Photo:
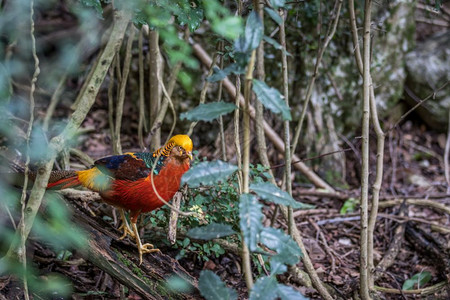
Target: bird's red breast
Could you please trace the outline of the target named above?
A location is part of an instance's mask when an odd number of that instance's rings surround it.
[[[105,201],[110,204],[131,211],[148,212],[158,208],[164,205],[156,193],[151,181],[151,173],[146,177],[133,181],[118,179],[114,180],[110,189],[100,194]],[[168,202],[179,189],[182,175],[189,169],[189,163],[181,163],[174,159],[169,157],[165,163],[164,167],[161,168],[158,174],[153,174],[154,186],[160,197]]]
[[[164,205],[157,194],[168,203],[179,188],[182,176],[189,168],[192,157],[192,140],[186,135],[176,135],[170,139],[166,145],[153,153],[127,153],[123,155],[112,156],[97,160],[92,168],[81,171],[71,171],[67,173],[55,173],[47,188],[60,189],[79,186],[83,186],[93,191],[99,192],[104,201],[112,205],[131,211],[134,221],[140,213],[151,211]],[[152,186],[152,178],[154,183]]]

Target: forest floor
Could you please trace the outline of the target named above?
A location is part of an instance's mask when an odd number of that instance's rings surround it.
[[[449,214],[423,200],[449,206],[450,200],[445,179],[443,157],[446,138],[444,134],[429,131],[424,127],[408,121],[388,135],[386,141],[384,179],[381,191],[379,214],[374,235],[374,257],[376,265],[381,261],[391,259],[384,269],[377,268],[379,277],[375,282],[377,286],[390,288],[390,293],[381,293],[381,299],[413,299],[415,295],[397,294],[404,282],[416,274],[429,272],[431,277],[428,283],[415,289],[431,286],[448,279],[450,264],[450,251]],[[293,197],[302,202],[314,205],[315,209],[295,211],[294,216],[316,270],[323,281],[331,286],[344,299],[348,299],[359,285],[359,243],[360,221],[357,202],[351,205],[351,199],[359,199],[359,166],[356,152],[346,152],[346,179],[350,187],[339,191],[339,195],[320,192],[311,187],[294,183]],[[33,261],[43,278],[53,273],[60,273],[73,283],[73,299],[115,299],[125,295],[130,299],[142,299],[137,293],[130,291],[106,273],[75,253],[63,261],[47,246],[32,238],[28,249],[29,261]],[[246,289],[240,269],[240,258],[237,253],[228,252],[218,257],[209,257],[209,262],[197,258],[195,253],[189,253],[178,262],[197,279],[201,270],[208,269],[220,276],[228,285],[238,290],[241,298],[245,298]],[[103,144],[104,137],[94,133],[82,143],[85,152],[95,157],[103,149],[107,150],[110,146]],[[280,276],[280,281],[294,286],[311,299],[320,299],[314,289],[301,287],[289,276]],[[20,283],[4,276],[0,281],[0,295],[11,295],[11,289],[17,288],[19,295]],[[113,221],[114,216],[106,204],[90,203],[92,210],[109,214]],[[155,243],[165,254],[176,257],[180,249],[174,249],[162,243]],[[430,295],[430,299],[448,299],[449,295],[442,290]],[[268,221],[272,218],[273,206],[264,210]],[[275,227],[286,228],[286,223],[279,216]],[[340,212],[345,202],[350,209],[345,213]],[[212,146],[206,146],[200,153],[206,153]]]

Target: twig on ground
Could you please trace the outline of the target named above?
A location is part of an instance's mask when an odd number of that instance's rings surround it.
[[[395,230],[394,235],[388,249],[384,255],[382,259],[378,264],[375,269],[374,277],[374,281],[376,281],[391,265],[395,263],[398,254],[402,246],[404,238],[404,234],[406,223],[400,223]],[[399,215],[401,217],[405,216],[406,205],[401,208]]]
[[[412,295],[416,294],[421,295],[431,295],[444,289],[448,284],[448,283],[444,281],[436,284],[432,286],[420,289],[408,290],[402,290],[396,289],[377,286],[373,286],[375,290],[380,292],[394,294],[403,294]]]
[[[308,222],[313,226],[317,233],[320,237],[322,244],[323,244],[328,257],[331,261],[331,274],[333,274],[335,273],[336,265],[335,257],[334,256],[331,249],[328,244],[324,234],[318,225],[310,218],[308,218]]]

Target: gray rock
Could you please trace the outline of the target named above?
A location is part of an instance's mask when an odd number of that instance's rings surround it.
[[[425,98],[441,87],[450,80],[450,31],[447,30],[436,34],[417,44],[417,48],[406,56],[406,66],[407,74],[405,99],[411,106],[416,104],[421,99]],[[448,110],[450,106],[450,84],[441,90],[436,92],[435,96],[423,103],[417,110],[417,112],[423,120],[431,127],[438,130],[446,130],[448,121]]]

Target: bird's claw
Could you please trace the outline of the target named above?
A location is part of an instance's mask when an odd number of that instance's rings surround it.
[[[131,228],[129,228],[129,225],[125,223],[121,223],[123,224],[118,228],[118,230],[122,230],[123,232],[122,236],[118,239],[123,240],[128,234],[131,238],[135,239],[136,236],[135,235]]]
[[[145,243],[147,244],[144,244],[140,247],[138,248],[140,261],[140,264],[142,264],[142,257],[144,253],[153,253],[157,252],[161,253],[162,252],[158,249],[154,248],[154,245],[149,243]]]

